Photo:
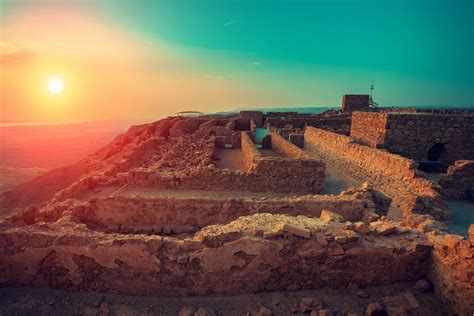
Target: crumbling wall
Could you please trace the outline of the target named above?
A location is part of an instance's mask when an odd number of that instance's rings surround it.
[[[201,119],[189,118],[184,118],[186,119],[181,119],[176,122],[175,123],[171,128],[169,131],[171,137],[178,137],[182,136],[186,134],[191,134],[198,130],[200,124],[204,122],[205,121]]]
[[[108,197],[92,199],[81,208],[73,208],[72,215],[77,216],[81,222],[108,229],[115,232],[120,232],[122,227],[127,232],[139,233],[148,229],[153,229],[154,233],[161,233],[172,230],[189,231],[195,231],[209,225],[216,224],[225,224],[240,217],[260,213],[283,214],[294,216],[301,215],[319,217],[322,211],[326,210],[342,216],[346,220],[357,221],[362,218],[364,211],[368,209],[366,196],[338,196],[323,195],[319,196],[285,197],[278,197],[263,199],[249,197],[212,199],[204,198],[154,198],[132,197]],[[48,218],[48,214],[42,214],[42,218]]]
[[[239,116],[239,118],[253,120],[258,128],[261,128],[263,125],[263,113],[260,111],[240,111]]]
[[[241,148],[242,160],[245,170],[251,170],[255,165],[257,160],[263,158],[263,156],[252,141],[247,133],[243,132],[241,134]]]
[[[468,198],[467,190],[474,187],[474,160],[460,160],[456,161],[454,165],[449,167],[446,174],[442,175],[438,183],[442,186],[441,192],[445,197],[450,198]]]
[[[282,155],[287,157],[300,158],[310,159],[310,156],[306,153],[300,148],[285,139],[277,133],[273,131],[271,132],[272,144],[272,150],[276,151]]]
[[[385,139],[385,134],[387,126],[387,114],[383,114],[372,112],[352,112],[352,120],[350,132],[350,136],[355,140],[360,143],[373,147],[377,147],[384,143]]]
[[[372,183],[376,189],[387,195],[393,200],[392,205],[397,207],[404,211],[406,215],[413,213],[428,213],[437,218],[449,218],[449,213],[435,186],[431,181],[424,177],[422,172],[417,169],[417,165],[413,160],[397,155],[355,143],[351,137],[329,132],[311,127],[307,127],[305,131],[305,148],[327,156],[328,162],[338,166],[355,179]]]
[[[243,217],[226,225],[211,225],[192,237],[181,238],[161,236],[105,234],[91,231],[83,224],[64,221],[50,224],[42,223],[30,227],[35,230],[33,235],[24,232],[30,228],[0,229],[0,284],[14,286],[44,286],[79,291],[92,291],[139,295],[183,296],[198,295],[234,295],[267,291],[330,288],[346,288],[351,284],[360,287],[415,280],[422,276],[427,266],[430,253],[415,246],[423,240],[418,235],[410,234],[414,241],[410,244],[403,244],[399,236],[392,237],[393,243],[386,243],[383,236],[371,235],[363,238],[342,223],[330,222],[315,218],[265,214],[257,214],[250,217]]]
[[[473,250],[474,240],[469,241],[460,236],[443,234],[429,234],[429,240],[434,249],[431,258],[431,264],[428,270],[428,276],[430,280],[434,285],[434,288],[437,294],[460,315],[471,315],[474,310],[474,249]]]
[[[351,116],[344,114],[339,114],[337,115],[326,116],[316,115],[308,115],[300,117],[269,117],[265,120],[265,124],[268,128],[272,127],[280,129],[289,127],[292,129],[302,129],[306,126],[311,126],[331,131],[342,134],[349,135],[350,128],[351,124]]]

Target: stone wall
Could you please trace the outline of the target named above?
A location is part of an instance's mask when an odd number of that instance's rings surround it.
[[[343,95],[342,104],[342,112],[348,112],[359,111],[369,109],[369,105],[370,97],[369,95]]]
[[[352,121],[350,131],[350,135],[353,139],[362,144],[370,146],[375,148],[384,143],[387,124],[387,115],[371,112],[352,112]]]
[[[450,198],[468,198],[467,190],[474,187],[474,160],[460,160],[456,161],[454,165],[449,167],[446,174],[443,174],[440,179],[439,182],[442,188],[441,192],[445,197]]]
[[[252,140],[251,140],[249,135],[245,132],[241,132],[241,150],[242,160],[245,170],[250,170],[255,167],[257,160],[261,159],[264,157],[256,147]]]
[[[354,178],[360,181],[368,181],[378,190],[392,199],[392,206],[399,208],[408,215],[412,213],[428,213],[437,218],[449,218],[446,206],[435,186],[431,181],[424,177],[422,172],[417,169],[417,165],[413,160],[397,155],[355,143],[351,137],[337,134],[308,126],[305,131],[305,148],[323,156],[327,162],[335,165]]]
[[[191,134],[198,130],[200,124],[204,122],[204,120],[202,119],[188,118],[183,118],[185,119],[180,119],[176,121],[169,131],[171,137],[178,137],[182,136],[186,134]]]
[[[265,120],[265,124],[269,130],[271,126],[278,129],[288,127],[292,129],[302,129],[306,126],[311,126],[331,131],[342,134],[349,135],[350,128],[351,124],[351,116],[344,114],[337,115],[326,116],[318,115],[310,115],[299,117],[269,117]]]
[[[285,139],[277,133],[273,131],[271,134],[272,142],[272,150],[279,153],[284,156],[288,157],[299,158],[310,159],[309,155],[306,153],[300,148]]]
[[[434,250],[431,257],[431,263],[428,270],[428,277],[433,284],[436,292],[444,301],[447,305],[452,306],[455,311],[460,315],[471,315],[474,310],[474,277],[473,272],[474,264],[473,247],[474,243],[470,244],[469,240],[466,240],[460,236],[443,234],[429,234],[429,243],[433,246]]]
[[[213,199],[192,197],[172,198],[159,198],[125,197],[118,196],[91,199],[78,213],[73,215],[78,217],[82,223],[90,224],[95,227],[108,228],[120,233],[120,227],[127,227],[129,231],[137,233],[147,228],[153,228],[156,234],[178,229],[181,231],[194,232],[206,226],[214,224],[226,224],[240,217],[260,213],[283,214],[294,216],[301,215],[319,217],[322,211],[326,210],[342,216],[344,220],[357,221],[362,218],[364,211],[368,209],[365,196],[347,196],[316,195],[314,196],[259,198],[250,197]]]
[[[254,121],[257,127],[259,128],[263,126],[263,113],[260,111],[240,111],[239,116],[239,118],[245,119],[249,119]]]
[[[258,214],[248,217],[243,217],[226,225],[211,225],[193,236],[185,237],[108,234],[91,231],[84,225],[64,217],[53,223],[39,223],[28,227],[0,229],[0,285],[48,287],[79,291],[91,291],[137,295],[185,296],[234,295],[266,291],[303,290],[307,289],[361,287],[415,280],[422,276],[428,264],[430,253],[417,245],[423,242],[422,238],[413,233],[392,237],[393,243],[387,243],[384,236],[373,235],[361,237],[343,223],[328,222],[321,219],[302,216],[292,217],[284,215]],[[409,234],[413,242],[404,244],[400,241]]]
[[[383,147],[393,153],[399,154],[412,159],[420,160],[435,159],[430,158],[430,154],[436,147],[440,148],[440,159],[445,162],[452,163],[456,160],[467,159],[474,159],[474,137],[469,137],[474,134],[474,113],[468,113],[454,115],[450,114],[406,113],[401,112],[395,113],[382,113],[360,112],[353,115],[351,131],[351,137],[362,143],[375,147]]]

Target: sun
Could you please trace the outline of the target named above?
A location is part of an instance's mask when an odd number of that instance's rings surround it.
[[[58,95],[56,94],[61,94],[64,89],[64,82],[62,78],[55,76],[54,77],[50,77],[47,82],[47,88],[50,93],[53,94]]]

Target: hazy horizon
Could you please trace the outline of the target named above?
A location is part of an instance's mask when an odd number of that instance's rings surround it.
[[[381,105],[448,104],[454,108],[474,104],[474,35],[473,2],[464,0],[448,1],[367,1],[237,1],[225,2],[203,1],[156,1],[20,1],[0,0],[0,65],[1,121],[91,121],[114,116],[136,119],[165,116],[183,110],[198,110],[208,113],[232,110],[243,107],[309,107],[340,105],[343,94],[370,93],[370,84],[374,84],[374,99]]]

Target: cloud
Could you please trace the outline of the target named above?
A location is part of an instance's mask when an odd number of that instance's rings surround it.
[[[252,61],[254,62],[249,62],[248,65],[250,66],[259,67],[263,67],[264,65],[263,63],[256,61]]]
[[[35,59],[36,55],[31,49],[22,47],[18,47],[12,44],[4,42],[0,42],[0,64],[10,65],[19,64],[23,64],[31,61]]]
[[[233,25],[237,23],[239,21],[235,20],[231,19],[233,20],[230,20],[225,23],[224,24],[225,27],[228,27]]]

